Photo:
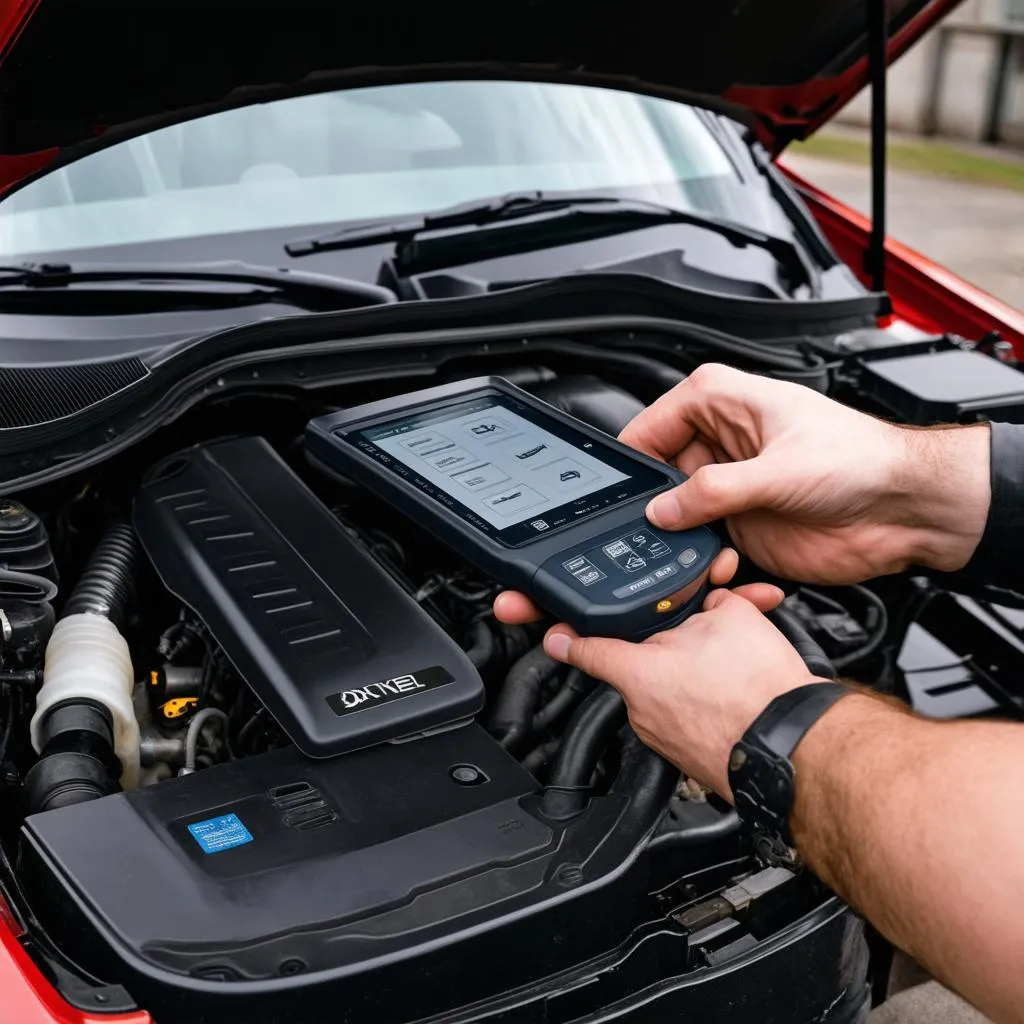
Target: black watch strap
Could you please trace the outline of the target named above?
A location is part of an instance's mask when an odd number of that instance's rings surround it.
[[[728,773],[736,808],[741,818],[772,834],[777,834],[791,847],[793,842],[788,823],[795,796],[795,779],[791,756],[808,730],[835,702],[852,691],[843,683],[823,682],[798,687],[775,698],[753,722],[731,752]]]

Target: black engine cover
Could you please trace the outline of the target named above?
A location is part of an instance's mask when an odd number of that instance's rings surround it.
[[[40,921],[66,954],[95,975],[120,984],[165,1022],[399,1021],[483,997],[606,950],[635,926],[649,884],[645,860],[631,860],[651,825],[632,821],[628,802],[619,794],[595,799],[588,812],[568,823],[548,822],[537,814],[536,781],[475,724],[402,743],[383,744],[335,759],[311,761],[293,747],[225,764],[146,788],[31,816],[22,829],[22,875]]]
[[[482,708],[484,693],[479,674],[461,649],[348,533],[330,512],[262,439],[246,438],[188,449],[153,467],[134,501],[134,525],[142,544],[167,588],[198,614],[237,669],[295,744],[310,757],[327,757],[469,718]]]
[[[119,958],[146,960],[155,968],[221,980],[276,978],[373,958],[407,927],[428,924],[437,911],[408,906],[417,894],[444,888],[452,880],[542,852],[552,840],[552,829],[519,809],[518,799],[536,790],[536,781],[475,724],[396,746],[380,746],[337,759],[313,761],[290,748],[218,766],[160,784],[28,818],[24,849],[61,920],[67,921],[78,900],[97,928],[73,954],[105,973],[120,975]]]

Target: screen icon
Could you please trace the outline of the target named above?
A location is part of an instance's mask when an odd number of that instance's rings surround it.
[[[543,443],[519,453],[517,453],[515,457],[519,460],[527,460],[532,458],[547,448],[548,446]]]
[[[501,492],[487,496],[483,500],[483,504],[499,515],[506,517],[518,515],[528,509],[544,502],[544,496],[532,488],[521,485],[509,487]],[[526,516],[520,514],[520,519],[525,520]]]
[[[549,525],[544,519],[538,519],[531,522],[532,527],[540,533],[549,529]]]
[[[513,432],[508,422],[501,415],[476,415],[472,420],[462,423],[463,429],[479,443],[489,445],[505,439]]]
[[[494,464],[487,463],[482,465],[454,473],[451,478],[468,490],[474,492],[479,492],[507,481],[511,478]]]

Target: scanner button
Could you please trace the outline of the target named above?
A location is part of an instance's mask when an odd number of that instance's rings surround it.
[[[609,544],[605,545],[603,549],[606,555],[613,560],[625,557],[634,552],[623,539],[619,539]]]
[[[619,599],[627,598],[643,591],[653,586],[658,582],[653,574],[637,579],[626,585],[618,588],[613,591],[614,596]]]
[[[636,572],[646,567],[647,562],[623,537],[603,547],[603,553],[623,571],[629,573]]]
[[[585,588],[608,577],[599,569],[585,556],[577,556],[562,563],[563,567],[582,584]]]
[[[693,548],[687,548],[680,553],[677,560],[684,568],[692,565],[698,561],[700,556],[697,550]]]
[[[623,538],[633,549],[637,553],[651,559],[657,559],[672,553],[671,549],[666,542],[653,536],[648,529],[640,529],[631,534],[628,538]]]

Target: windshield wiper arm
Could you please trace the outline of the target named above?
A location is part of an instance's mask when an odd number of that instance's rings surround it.
[[[483,201],[474,201],[449,207],[433,213],[406,220],[381,222],[340,229],[323,236],[300,239],[285,244],[284,249],[293,258],[373,244],[407,241],[424,232],[462,227],[484,226],[502,221],[591,204],[615,204],[617,198],[601,195],[558,196],[539,192],[513,193]]]
[[[284,245],[286,252],[293,257],[392,242],[409,250],[419,237],[429,232],[468,228],[490,231],[500,225],[533,218],[532,229],[544,240],[563,230],[569,236],[599,221],[606,221],[608,227],[627,227],[635,222],[637,227],[679,224],[710,230],[738,246],[752,245],[768,252],[789,271],[795,282],[815,287],[817,272],[799,243],[772,235],[733,221],[707,213],[699,213],[645,200],[594,194],[571,195],[539,192],[514,193],[482,202],[462,204],[416,218],[340,229],[328,235],[297,240]],[[460,230],[453,240],[467,241],[477,233]],[[399,250],[398,263],[406,262],[412,251]]]
[[[78,266],[62,263],[34,263],[0,266],[0,304],[3,300],[2,290],[18,288],[24,291],[43,291],[90,284],[107,285],[124,285],[130,288],[144,288],[149,283],[163,288],[167,284],[246,286],[266,290],[307,310],[333,310],[397,302],[397,296],[389,288],[325,274],[305,272],[246,263],[242,261],[218,261],[192,264],[136,264],[86,263]]]

